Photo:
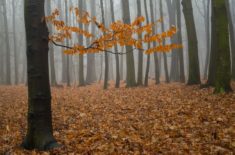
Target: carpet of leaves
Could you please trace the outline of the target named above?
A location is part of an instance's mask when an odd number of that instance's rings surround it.
[[[31,154],[35,155],[40,154],[46,155],[51,154],[67,154],[71,155],[78,154],[173,154],[231,154],[235,153],[235,93],[214,95],[212,89],[199,89],[199,86],[187,86],[179,84],[172,84],[168,85],[164,84],[158,86],[152,85],[147,88],[142,87],[130,89],[126,88],[103,90],[101,85],[96,84],[82,88],[73,87],[69,88],[52,88],[52,97],[54,135],[62,146],[49,152],[31,151],[24,150],[19,147],[26,131],[27,101],[27,89],[23,86],[0,86],[0,154]]]

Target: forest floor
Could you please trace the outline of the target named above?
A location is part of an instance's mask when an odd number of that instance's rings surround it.
[[[129,89],[125,88],[115,89],[113,87],[108,90],[102,90],[102,85],[97,84],[81,88],[52,88],[52,97],[54,135],[62,147],[49,152],[28,151],[22,150],[19,146],[26,131],[27,124],[26,120],[27,110],[27,90],[25,86],[0,86],[0,154],[43,154],[45,155],[52,154],[137,154],[231,154],[235,153],[235,93],[214,95],[212,89],[199,89],[199,86],[187,86],[180,84],[163,84],[156,86],[153,84],[146,88],[145,87]]]

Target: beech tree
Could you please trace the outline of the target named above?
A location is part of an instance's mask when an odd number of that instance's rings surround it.
[[[49,80],[48,57],[48,49],[49,51],[48,42],[49,40],[48,35],[49,35],[47,26],[45,20],[41,20],[45,17],[44,10],[44,0],[39,0],[35,1],[31,0],[25,0],[25,23],[26,27],[27,49],[27,55],[28,77],[28,122],[27,133],[22,145],[25,149],[34,149],[45,150],[53,148],[58,146],[53,136],[52,120],[51,107],[51,94]]]
[[[229,24],[228,14],[226,8],[226,2],[228,6],[228,1],[226,0],[212,0],[212,11],[214,15],[212,21],[213,19],[213,24],[215,24],[213,33],[215,33],[214,36],[215,37],[214,41],[214,50],[216,50],[215,61],[216,59],[215,68],[215,93],[228,92],[232,91],[231,86],[231,63],[230,54],[229,33],[229,28],[228,24]],[[228,9],[229,12],[229,6],[227,9]]]
[[[189,75],[187,84],[190,85],[199,84],[201,83],[200,78],[199,60],[198,55],[198,42],[197,37],[195,24],[193,12],[192,1],[190,0],[182,0],[183,10],[183,14],[184,12],[186,26],[188,39],[188,45],[189,63]]]

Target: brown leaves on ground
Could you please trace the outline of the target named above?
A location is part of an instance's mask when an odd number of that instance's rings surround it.
[[[95,85],[82,88],[53,88],[53,101],[52,99],[53,111],[54,133],[56,138],[63,146],[50,152],[26,151],[21,149],[19,146],[26,131],[27,122],[26,121],[27,103],[26,88],[22,86],[14,87],[0,86],[0,153],[17,154],[78,154],[231,154],[235,153],[235,94],[214,95],[212,89],[200,89],[196,86],[190,87],[184,85],[176,84],[167,85],[163,84],[158,86],[152,85],[147,88],[140,88],[128,89],[124,88],[116,89],[112,88],[106,91],[102,89],[101,85]]]

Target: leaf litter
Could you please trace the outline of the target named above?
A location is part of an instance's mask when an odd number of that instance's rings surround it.
[[[31,154],[35,155],[62,154],[67,154],[71,155],[78,154],[132,154],[136,155],[141,154],[231,154],[235,153],[235,93],[228,94],[214,95],[212,89],[199,89],[198,86],[187,86],[175,83],[168,85],[164,84],[158,85],[151,85],[147,88],[141,87],[128,89],[123,87],[119,89],[114,89],[113,84],[109,90],[102,90],[101,84],[96,84],[82,88],[74,87],[52,88],[52,101],[53,117],[54,135],[62,147],[46,152],[34,151],[26,151],[19,147],[22,140],[25,134],[27,125],[27,90],[25,86],[0,86],[0,154]]]

